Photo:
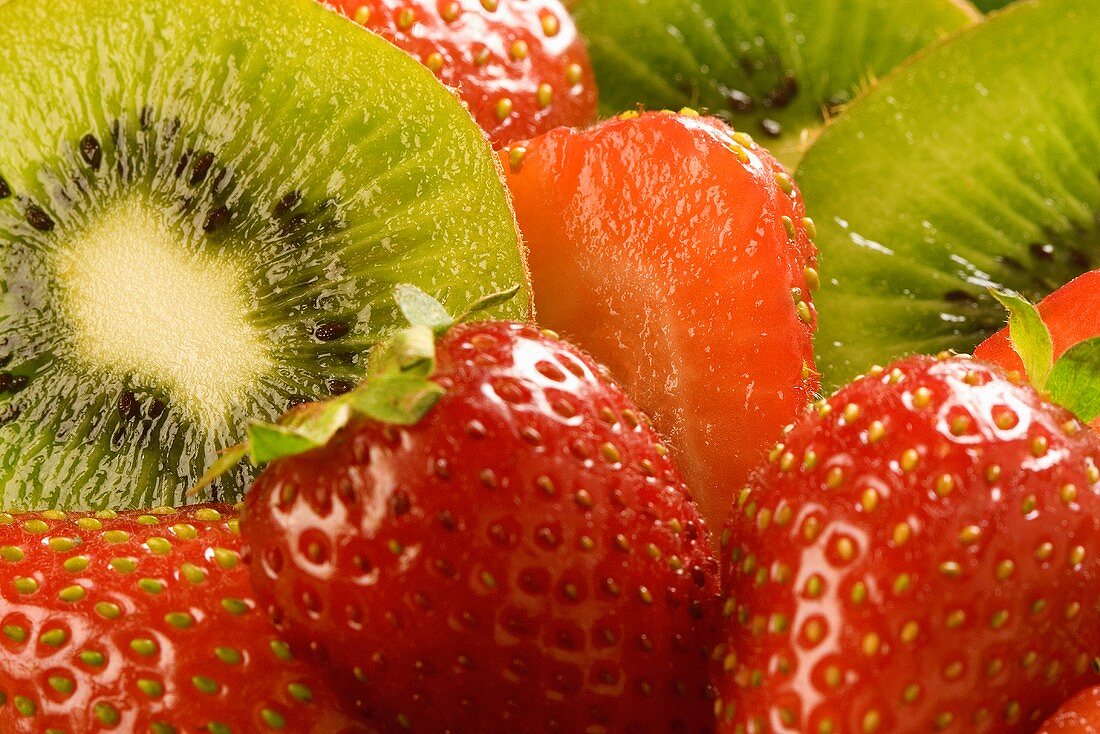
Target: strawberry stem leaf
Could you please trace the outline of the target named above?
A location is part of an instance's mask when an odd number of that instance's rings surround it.
[[[394,298],[400,310],[410,325],[428,327],[434,334],[442,334],[455,323],[455,319],[449,314],[439,301],[416,286],[408,284],[398,284],[394,289]]]
[[[520,283],[512,287],[503,291],[487,295],[476,301],[457,319],[458,323],[467,321],[472,317],[510,301],[518,294],[521,289]]]
[[[457,322],[435,298],[413,285],[399,284],[394,288],[394,299],[410,326],[395,333],[389,341],[376,347],[370,355],[366,379],[352,391],[326,401],[304,405],[285,415],[276,423],[254,422],[248,427],[248,442],[229,449],[212,465],[189,494],[193,495],[248,456],[257,466],[322,447],[355,417],[369,418],[392,425],[413,425],[420,421],[444,394],[444,388],[429,379],[435,370],[435,341]],[[475,302],[460,320],[507,302],[519,292],[520,285],[488,296]]]
[[[991,289],[991,293],[1009,313],[1008,321],[1010,340],[1013,348],[1022,360],[1029,382],[1039,391],[1045,390],[1053,365],[1053,345],[1050,333],[1035,306],[1025,298],[1016,293]]]
[[[195,496],[203,489],[210,485],[222,475],[230,471],[240,463],[249,453],[248,443],[241,443],[230,447],[223,451],[219,457],[199,480],[195,486],[188,490],[188,496]]]
[[[356,389],[346,396],[356,413],[390,425],[414,425],[428,412],[443,395],[445,391],[441,386],[425,377],[413,375],[385,375],[376,377],[363,385],[369,389]]]
[[[1100,415],[1100,337],[1095,337],[1076,344],[1067,350],[1054,365],[1046,385],[1053,401],[1071,411],[1082,421],[1090,423]]]

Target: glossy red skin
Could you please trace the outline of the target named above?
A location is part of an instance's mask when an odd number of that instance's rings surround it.
[[[327,0],[329,4],[394,43],[432,69],[442,82],[455,88],[493,144],[497,146],[544,133],[560,125],[585,126],[596,119],[597,89],[586,49],[571,18],[559,0]],[[511,112],[501,118],[496,105],[504,98],[511,101]],[[539,100],[539,87],[545,83],[551,90],[547,105]],[[526,45],[525,54],[515,53],[517,43]]]
[[[1067,702],[1063,706],[1056,714],[1044,723],[1038,734],[1100,734],[1100,685],[1082,691]]]
[[[206,505],[166,512],[132,512],[99,518],[87,513],[67,513],[60,520],[49,517],[52,513],[0,514],[0,629],[0,730],[8,734],[40,734],[53,730],[77,734],[84,732],[150,732],[155,721],[172,725],[179,734],[213,734],[206,724],[218,721],[236,734],[277,732],[262,718],[265,707],[285,717],[284,732],[323,734],[367,732],[366,726],[341,711],[338,697],[315,667],[299,660],[280,661],[270,645],[280,639],[251,595],[246,564],[238,562],[241,543],[236,531],[237,511],[226,505]],[[119,722],[110,728],[95,717],[96,705],[115,706]],[[191,682],[196,674],[213,678],[221,684],[215,694],[201,693]],[[214,654],[218,646],[232,647],[241,653],[241,664],[229,665]],[[152,679],[165,687],[162,697],[151,697],[138,688],[139,679]],[[296,700],[287,690],[289,684],[304,684],[313,692],[310,704]],[[74,602],[61,601],[58,592],[74,584],[85,588],[84,598]],[[75,684],[67,697],[49,685],[50,676],[66,676]],[[155,640],[159,649],[143,657],[130,646],[133,639]],[[181,612],[190,614],[194,624],[185,629],[172,626],[164,615]],[[56,647],[41,642],[43,632],[66,630],[68,639]],[[181,576],[185,563],[205,571],[206,580],[196,584]],[[14,587],[18,577],[35,578],[39,586],[35,593],[23,594]],[[101,668],[88,665],[78,657],[82,651],[101,652],[106,658]],[[119,605],[122,616],[107,620],[95,607],[104,601]],[[88,557],[88,567],[80,573],[64,569],[63,563],[79,555]],[[110,561],[118,558],[136,558],[136,568],[127,574],[114,569]],[[156,536],[172,544],[168,554],[154,553],[145,542]],[[161,593],[149,593],[138,586],[140,579],[155,579],[166,585]],[[34,716],[21,715],[15,703],[19,695],[35,702]],[[233,614],[221,605],[222,599],[238,599],[246,605],[244,614]],[[48,525],[46,532],[28,531],[25,522],[40,519]],[[16,642],[7,632],[15,625],[27,631],[24,642]],[[111,531],[128,532],[128,539],[109,543]],[[55,550],[50,543],[77,541],[73,549]],[[187,524],[197,532],[192,540],[175,528]],[[23,559],[9,559],[12,549],[21,549]],[[214,510],[221,518],[202,518],[202,513]],[[225,567],[215,560],[214,549],[225,559]]]
[[[716,652],[721,732],[818,732],[827,718],[836,732],[1028,734],[1075,690],[1100,681],[1089,665],[1100,646],[1100,491],[1096,482],[1100,440],[1064,410],[1042,401],[1031,387],[1012,384],[999,370],[968,359],[913,357],[854,382],[798,423],[759,473],[726,530],[723,543],[725,589],[731,599],[727,644]],[[1013,410],[1017,425],[1001,429],[992,416]],[[949,426],[959,416],[970,415],[970,427],[956,437]],[[911,683],[922,686],[914,702],[904,703],[903,693]],[[939,476],[954,477],[951,491],[936,493]],[[998,579],[998,566],[1008,560],[1016,565],[1012,574]],[[882,421],[886,434],[872,442],[873,421]],[[917,465],[901,468],[910,449],[918,453]],[[835,688],[829,684],[828,666],[838,665]],[[815,573],[821,577],[820,593],[807,583]],[[843,537],[850,539],[853,552],[845,559]],[[866,584],[865,601],[858,600],[857,583]],[[1045,451],[1033,448],[1038,437],[1049,442]],[[816,455],[809,470],[804,464],[808,449]],[[813,620],[823,623],[823,635],[814,635]],[[1076,547],[1083,548],[1084,557],[1074,566]],[[1000,467],[1000,478],[986,474],[993,465]],[[1075,485],[1075,497],[1062,492],[1067,484]],[[1031,607],[1040,598],[1046,604],[1034,614]],[[970,525],[980,530],[976,540],[968,535]],[[931,393],[921,409],[922,387]],[[1035,507],[1025,515],[1029,495]]]
[[[579,351],[527,325],[493,323],[455,326],[439,343],[436,379],[448,392],[420,423],[408,428],[388,428],[367,420],[351,425],[323,449],[274,463],[264,471],[246,500],[244,534],[252,552],[254,585],[292,641],[316,642],[338,676],[351,687],[370,723],[387,732],[431,733],[476,734],[492,732],[706,732],[713,728],[706,659],[717,637],[717,568],[702,524],[672,463],[629,399],[601,376],[596,365]]]
[[[1055,360],[1073,345],[1100,335],[1100,269],[1082,275],[1055,291],[1037,305],[1039,311],[1051,334]],[[997,364],[1009,370],[1024,372],[1022,361],[1012,347],[1007,327],[987,339],[974,350],[974,357]],[[1100,418],[1091,424],[1094,429],[1100,429]]]
[[[584,132],[561,129],[502,153],[518,219],[528,245],[536,307],[542,323],[579,344],[606,365],[670,440],[675,456],[711,527],[721,527],[731,502],[752,469],[818,390],[811,339],[817,322],[804,269],[816,267],[816,250],[803,224],[804,205],[796,187],[787,195],[775,181],[782,166],[760,146],[742,147],[731,138],[732,130],[718,120],[662,113],[608,120]],[[802,319],[792,294],[795,288],[805,303]],[[794,223],[794,238],[787,236],[783,216]],[[729,146],[745,151],[745,164]]]

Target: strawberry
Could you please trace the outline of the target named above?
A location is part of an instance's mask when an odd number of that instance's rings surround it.
[[[502,152],[520,226],[528,243],[536,303],[541,322],[574,340],[606,365],[666,435],[711,527],[720,528],[733,496],[785,426],[796,419],[817,388],[811,341],[817,318],[810,294],[818,283],[812,221],[807,219],[798,189],[779,163],[752,139],[715,119],[685,113],[627,114],[581,132],[562,129]]]
[[[365,726],[341,712],[337,697],[314,668],[294,659],[252,597],[246,565],[241,562],[236,510],[223,504],[134,512],[0,514],[0,731],[12,734],[123,732],[237,734],[366,732]]]
[[[1045,722],[1037,734],[1100,734],[1100,685],[1082,691],[1064,704],[1055,715]]]
[[[327,3],[416,57],[444,83],[454,87],[495,146],[537,135],[560,125],[586,125],[595,119],[597,90],[587,51],[571,18],[559,0],[331,0]]]
[[[1072,692],[1099,679],[1089,666],[1100,647],[1100,439],[1067,411],[1043,400],[1032,387],[1011,382],[1001,371],[971,359],[911,357],[853,382],[797,423],[741,495],[722,539],[728,629],[726,643],[715,650],[720,732],[910,733],[940,731],[973,734],[1030,732]]]
[[[371,375],[361,387],[328,403],[301,409],[278,426],[253,426],[250,447],[255,460],[277,457],[248,493],[242,531],[250,549],[256,592],[291,643],[313,648],[346,685],[369,722],[384,732],[690,732],[710,731],[712,719],[706,660],[718,629],[717,563],[708,548],[706,531],[665,448],[636,407],[585,353],[530,325],[498,322],[438,326],[434,332],[405,305],[416,325],[374,354]]]
[[[1050,361],[1059,360],[1073,347],[1100,336],[1100,270],[1085,273],[1052,293],[1037,305],[1037,310],[1049,336]],[[1008,326],[987,339],[974,350],[974,357],[1000,365],[1007,370],[1025,373],[1025,366],[1018,351],[1019,345],[1013,343]],[[1095,429],[1100,429],[1100,419],[1093,419],[1090,424]],[[1027,305],[1017,301],[1016,306],[1027,309]],[[1027,375],[1034,382],[1035,375]]]

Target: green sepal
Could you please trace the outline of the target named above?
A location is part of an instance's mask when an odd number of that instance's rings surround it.
[[[394,299],[402,313],[410,325],[427,327],[436,334],[442,334],[454,324],[455,320],[437,300],[419,288],[409,284],[398,284],[394,289]]]
[[[1068,409],[1084,422],[1090,423],[1100,415],[1100,337],[1094,337],[1076,344],[1063,353],[1054,366],[1046,383],[1046,388],[1054,402]]]
[[[991,289],[991,293],[1009,313],[1008,325],[1011,345],[1022,361],[1029,381],[1037,390],[1044,391],[1053,366],[1053,344],[1050,332],[1035,306],[1019,294]]]
[[[303,405],[289,413],[277,424],[253,422],[248,429],[250,455],[252,462],[257,465],[305,452],[324,445],[352,418],[353,409],[345,395],[327,401]]]
[[[389,374],[405,374],[426,377],[430,376],[434,370],[436,333],[427,325],[415,325],[399,331],[386,343],[376,348],[371,354],[367,373],[369,378]]]
[[[189,493],[194,494],[231,469],[247,456],[257,466],[322,447],[357,416],[392,425],[413,425],[419,422],[445,393],[444,388],[429,378],[435,371],[435,341],[457,322],[436,299],[415,286],[400,284],[394,288],[394,299],[411,326],[397,332],[371,353],[366,380],[346,394],[321,402],[303,405],[284,416],[276,423],[253,422],[248,429],[248,441],[225,451]],[[521,291],[520,285],[482,298],[465,311],[464,319],[507,302]]]
[[[199,480],[197,484],[188,491],[189,496],[193,496],[216,480],[220,476],[230,471],[240,463],[249,453],[249,447],[247,443],[241,443],[230,447],[221,452],[218,458],[210,467]]]
[[[442,386],[424,377],[402,374],[377,376],[365,383],[361,389],[354,390],[346,396],[355,412],[387,424],[396,425],[415,425],[435,405],[445,392]]]
[[[521,285],[517,284],[510,288],[485,296],[474,302],[456,321],[463,322],[467,321],[472,317],[508,302],[514,298],[521,290]]]

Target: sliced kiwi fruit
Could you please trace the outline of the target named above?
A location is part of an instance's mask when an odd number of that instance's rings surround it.
[[[818,230],[824,280],[816,299],[820,318],[816,346],[827,383],[837,385],[877,362],[881,364],[907,352],[968,351],[1005,322],[1003,310],[988,292],[989,287],[1013,289],[1035,301],[1100,261],[1100,56],[1095,49],[1100,23],[1094,0],[1044,0],[1013,6],[902,67],[852,107],[825,132],[804,158],[797,177]]]
[[[0,331],[0,508],[93,508],[176,504],[221,450],[240,440],[248,419],[275,418],[294,403],[348,390],[361,376],[370,346],[397,321],[391,293],[394,283],[415,283],[457,312],[482,296],[521,284],[523,290],[494,315],[518,317],[528,313],[529,295],[513,215],[489,145],[459,101],[411,57],[312,0],[171,0],[71,0],[62,7],[36,0],[8,0],[0,9]],[[237,498],[250,477],[246,468],[214,490],[220,500]]]
[[[602,113],[612,114],[641,105],[651,109],[693,107],[725,118],[740,129],[755,134],[788,165],[793,165],[823,122],[849,103],[864,85],[928,44],[975,21],[980,15],[964,0],[579,0],[574,10],[577,24],[586,37],[599,86]]]

